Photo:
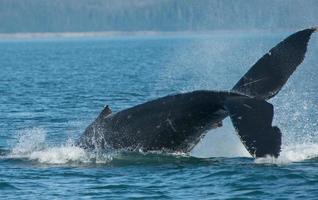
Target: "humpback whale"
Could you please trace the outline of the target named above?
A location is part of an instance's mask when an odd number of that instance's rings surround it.
[[[107,105],[99,115],[86,129],[79,139],[77,145],[84,148],[93,149],[114,149],[137,150],[142,149],[143,151],[160,150],[171,152],[189,152],[209,130],[222,126],[222,120],[229,116],[240,139],[250,154],[256,158],[268,155],[278,157],[281,149],[281,141],[282,133],[278,127],[272,126],[273,114],[273,105],[266,101],[277,94],[292,74],[304,59],[310,37],[318,28],[310,28],[296,32],[280,42],[254,64],[249,70],[236,84],[230,91],[200,90],[184,93],[169,95],[114,113]]]

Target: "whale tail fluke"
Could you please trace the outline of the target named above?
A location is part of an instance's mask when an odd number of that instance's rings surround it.
[[[242,142],[246,148],[253,157],[263,157],[267,155],[278,157],[281,149],[281,137],[282,135],[278,127],[272,127],[273,113],[273,106],[269,103],[263,100],[253,98],[243,97],[237,97],[229,98],[225,103],[225,107],[229,114],[232,122]]]
[[[268,99],[276,95],[287,81],[291,75],[302,62],[305,56],[307,49],[307,45],[309,40],[312,33],[318,30],[318,28],[310,28],[295,33],[291,35],[271,49],[271,50],[255,63],[250,69],[237,83],[232,89],[232,91],[247,95],[251,97],[256,97],[264,99]]]

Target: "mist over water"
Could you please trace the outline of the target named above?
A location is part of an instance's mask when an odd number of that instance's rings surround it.
[[[18,194],[22,199],[39,198],[60,198],[77,199],[83,197],[94,197],[118,199],[140,198],[206,198],[211,196],[222,199],[240,197],[269,198],[278,194],[283,198],[316,197],[317,179],[318,132],[317,125],[317,77],[316,68],[318,48],[318,37],[314,34],[310,41],[305,60],[278,95],[270,101],[275,106],[274,123],[282,130],[283,138],[282,152],[278,159],[264,158],[255,160],[250,157],[236,135],[229,119],[225,120],[222,128],[209,132],[190,154],[164,154],[160,152],[139,152],[135,153],[119,152],[88,151],[74,146],[75,141],[100,112],[104,105],[108,104],[114,112],[164,95],[201,89],[226,90],[232,87],[241,76],[267,51],[292,32],[279,32],[275,33],[258,31],[253,32],[231,31],[226,33],[214,32],[209,34],[134,36],[81,39],[53,39],[6,41],[0,41],[0,65],[2,72],[0,76],[0,109],[1,113],[0,134],[0,197],[14,197]]]

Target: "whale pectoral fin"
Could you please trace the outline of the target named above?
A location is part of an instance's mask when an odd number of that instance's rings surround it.
[[[301,64],[305,56],[307,49],[307,45],[310,38],[313,32],[317,31],[317,28],[309,28],[295,33],[291,35],[271,49],[271,50],[256,62],[249,70],[236,84],[231,90],[252,97],[257,97],[265,99],[268,99],[276,95],[299,65]]]
[[[278,157],[281,149],[281,139],[282,133],[278,127],[272,127],[273,113],[273,105],[265,101],[252,98],[244,97],[234,97],[228,99],[225,103],[225,109],[229,112],[231,120],[241,140],[250,154],[254,157],[263,157],[267,155]]]

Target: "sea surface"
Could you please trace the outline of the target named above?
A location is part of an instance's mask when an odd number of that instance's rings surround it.
[[[278,159],[270,158],[252,159],[237,137],[229,119],[225,120],[223,127],[209,132],[190,154],[177,153],[167,154],[160,152],[88,152],[73,145],[80,135],[106,105],[110,106],[113,112],[169,94],[184,92],[200,89],[221,90],[230,89],[239,79],[264,53],[294,31],[271,32],[255,31],[230,32],[192,33],[194,34],[142,35],[109,36],[104,37],[4,39],[0,40],[0,199],[176,199],[317,199],[318,191],[318,33],[310,40],[305,60],[292,76],[278,95],[269,101],[275,106],[274,123],[283,131],[283,142],[281,155]]]

